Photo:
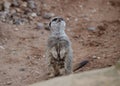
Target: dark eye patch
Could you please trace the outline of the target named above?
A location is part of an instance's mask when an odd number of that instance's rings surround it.
[[[62,19],[61,17],[60,20],[64,21],[63,17]]]
[[[55,18],[51,21],[57,21],[58,18]]]
[[[58,19],[59,18],[55,18],[51,21],[53,22],[53,21],[57,21]],[[51,22],[49,24],[49,28],[51,26]]]

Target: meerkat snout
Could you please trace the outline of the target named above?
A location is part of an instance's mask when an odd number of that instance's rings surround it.
[[[60,17],[56,17],[54,18],[50,21],[49,26],[51,29],[65,29],[66,25],[66,23],[64,19]]]

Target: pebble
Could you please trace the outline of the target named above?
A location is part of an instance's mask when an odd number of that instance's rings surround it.
[[[25,71],[25,68],[20,68],[19,71]]]
[[[94,56],[91,58],[96,59],[100,59],[101,57]]]
[[[35,9],[36,7],[36,5],[34,1],[32,0],[27,0],[28,4],[28,7],[32,8],[30,9]]]
[[[6,85],[11,85],[12,83],[13,82],[10,81],[6,82]]]
[[[11,5],[11,3],[5,0],[4,3],[4,8],[5,12],[7,9],[8,11]]]
[[[20,29],[16,28],[13,30],[17,31]]]
[[[88,27],[87,29],[91,31],[95,31],[97,29],[94,27]]]
[[[91,57],[94,59],[95,59],[98,57],[96,56]]]
[[[75,22],[78,22],[78,18],[75,18]]]
[[[26,8],[27,6],[27,2],[23,2],[21,6]]]
[[[21,11],[21,9],[20,8],[16,8],[16,10],[19,14]]]
[[[44,24],[42,23],[37,23],[37,25],[36,29],[43,29],[44,28]]]
[[[53,13],[49,13],[45,12],[43,16],[43,18],[48,19],[49,19],[55,16],[55,14]]]
[[[16,7],[20,6],[19,5],[19,4],[18,0],[13,0],[12,5]]]
[[[13,24],[20,25],[22,25],[22,20],[20,19],[14,19]]]
[[[16,10],[14,9],[13,8],[10,12],[12,16],[13,15],[16,14]]]
[[[31,13],[32,18],[33,17],[37,17],[37,14],[35,13]]]
[[[71,19],[67,17],[66,20],[69,21]]]
[[[92,13],[96,13],[97,11],[95,8],[91,10]]]
[[[50,30],[49,25],[49,23],[44,23],[44,27],[46,30]]]
[[[6,49],[2,46],[0,46],[0,49]]]
[[[3,9],[3,5],[4,4],[0,3],[0,11],[4,10]]]

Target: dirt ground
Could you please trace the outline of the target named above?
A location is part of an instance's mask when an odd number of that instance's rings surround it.
[[[83,60],[87,60],[90,62],[78,71],[79,72],[108,67],[114,65],[120,58],[120,1],[118,0],[35,0],[38,6],[41,10],[42,12],[46,11],[55,13],[56,16],[60,16],[64,18],[66,20],[67,24],[66,32],[72,42],[73,51],[74,51],[73,65],[75,65],[83,61]],[[48,30],[42,29],[35,29],[37,21],[38,22],[49,22],[49,20],[44,19],[41,17],[37,17],[30,23],[32,24],[20,25],[13,25],[5,23],[0,22],[0,86],[24,86],[40,81],[47,79],[46,71],[45,50],[46,42],[50,32]]]

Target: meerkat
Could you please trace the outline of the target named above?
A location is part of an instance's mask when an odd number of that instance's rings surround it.
[[[48,39],[46,53],[46,57],[48,66],[48,70],[50,74],[50,75],[54,76],[65,75],[72,73],[72,64],[73,54],[70,40],[69,39],[65,32],[66,24],[66,23],[63,18],[59,17],[55,17],[57,18],[53,18],[50,22],[49,25],[50,31],[50,35]]]

